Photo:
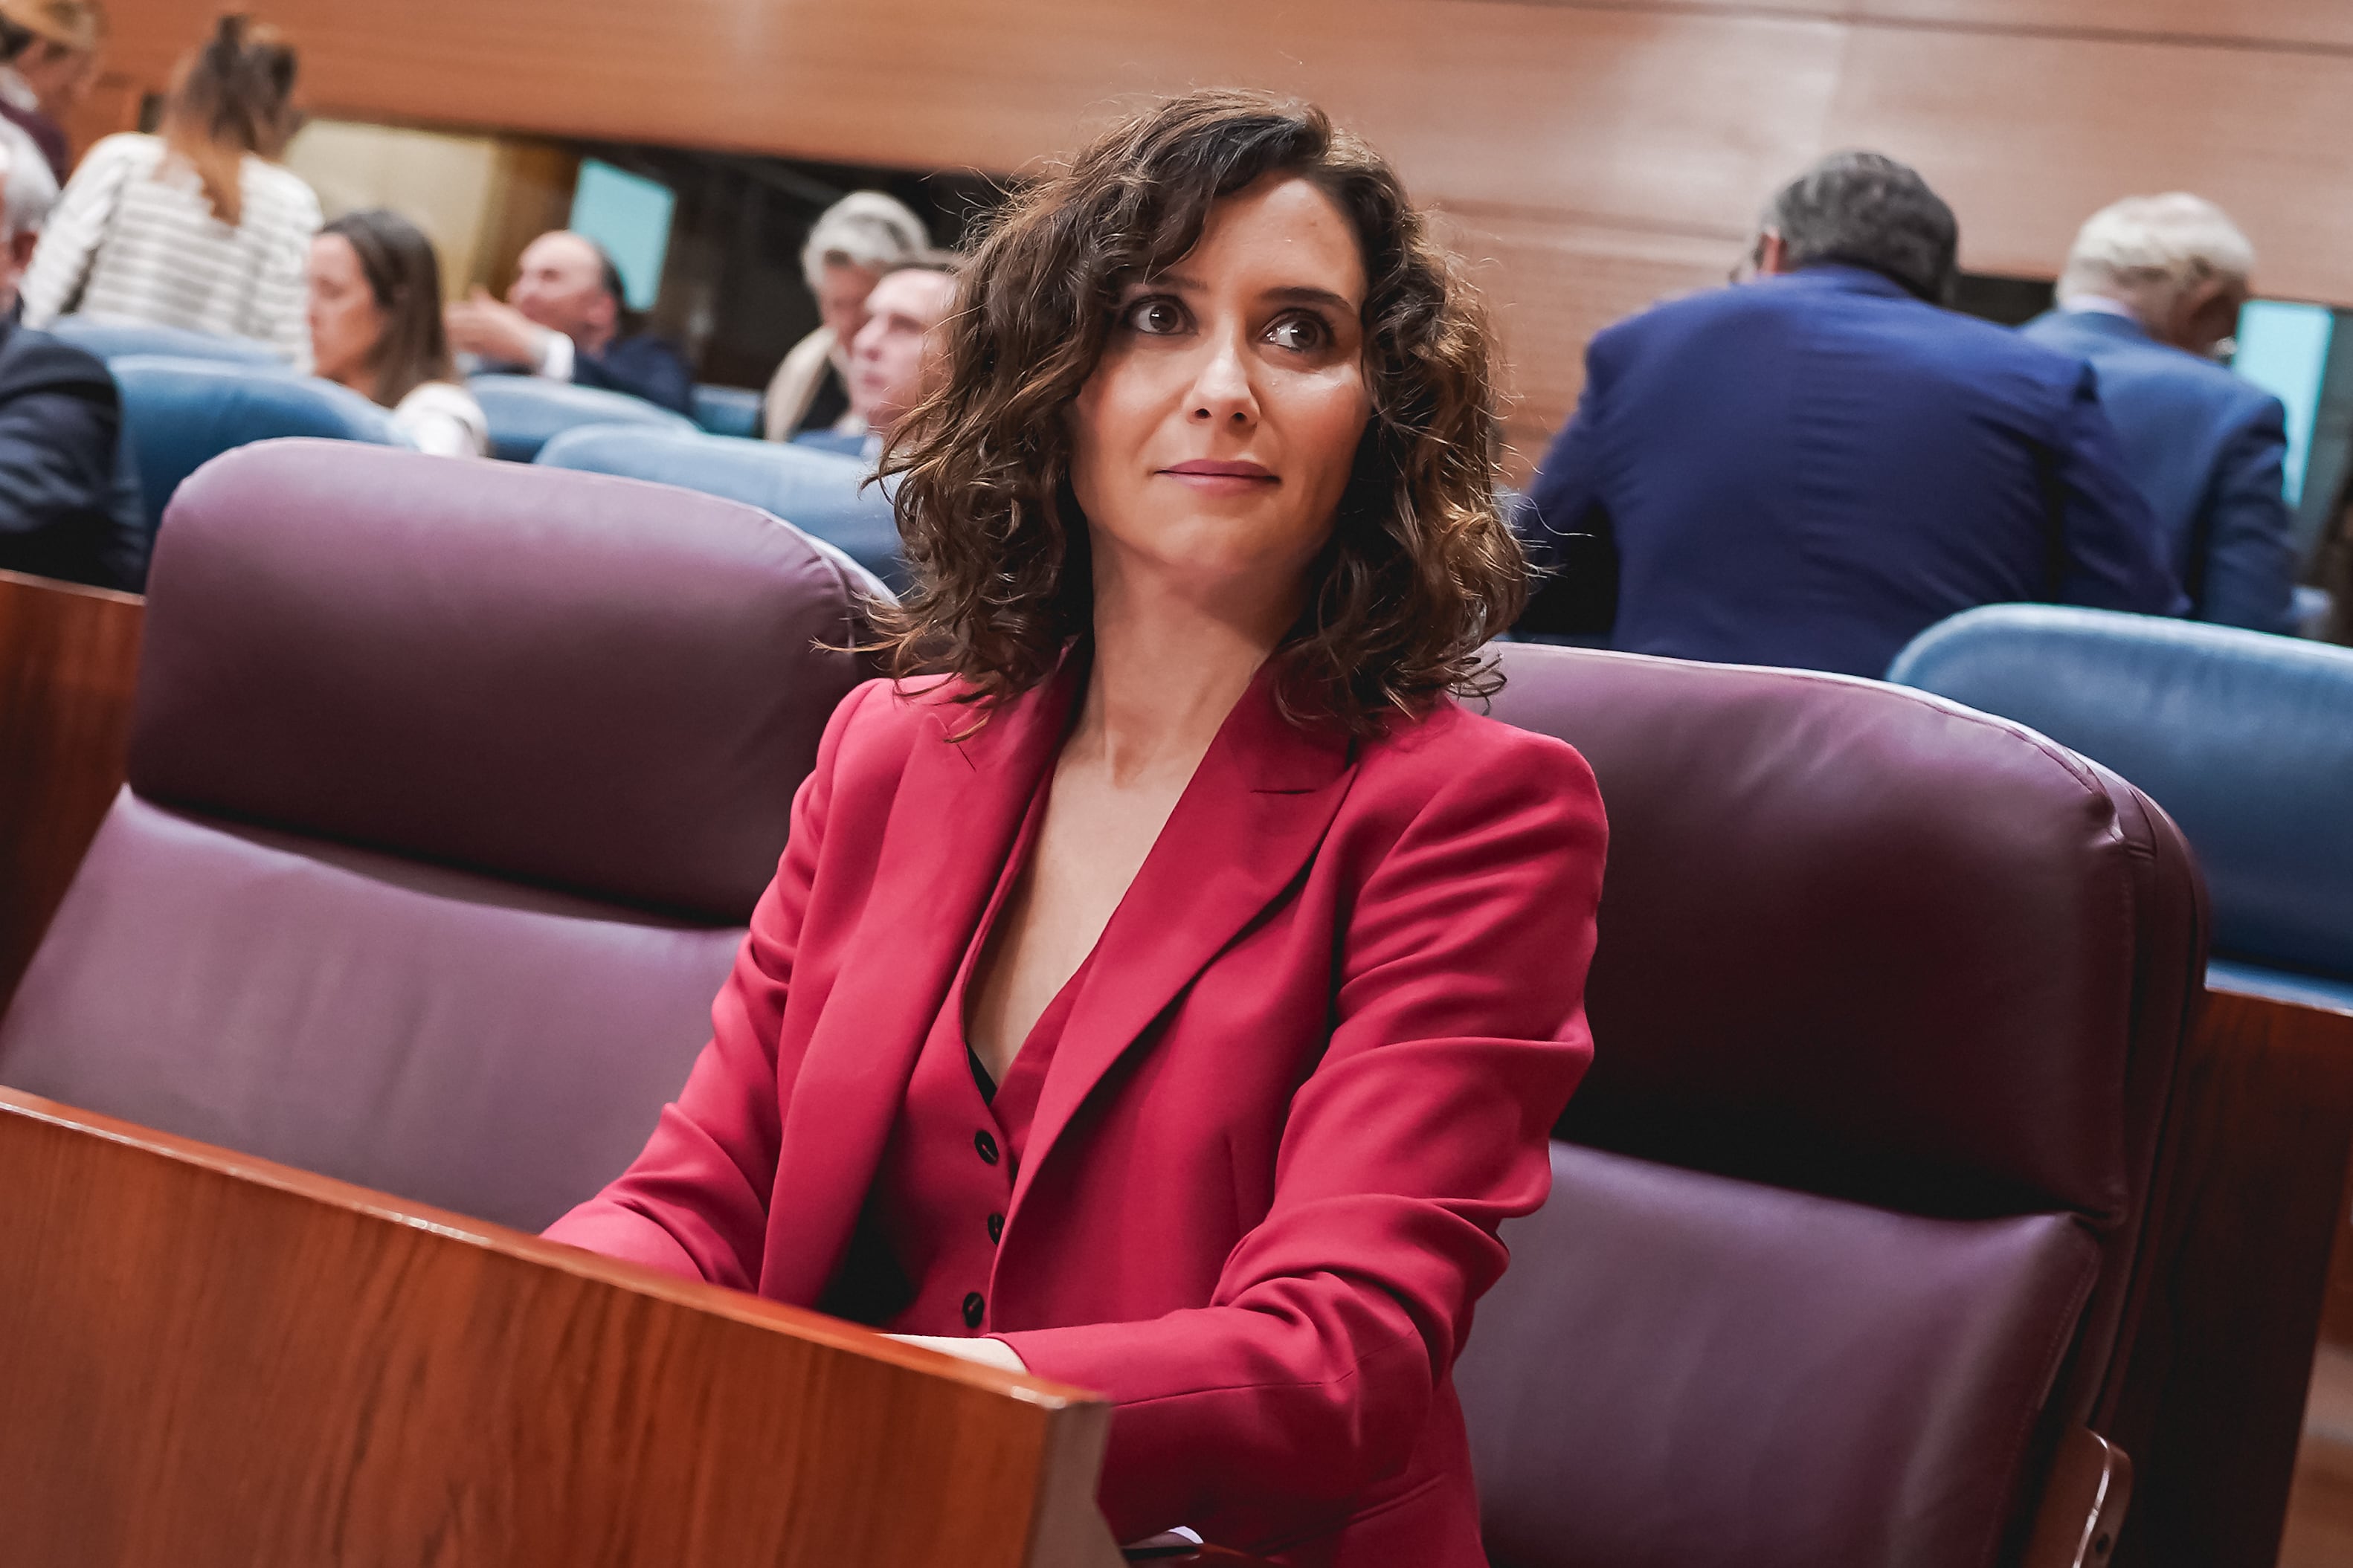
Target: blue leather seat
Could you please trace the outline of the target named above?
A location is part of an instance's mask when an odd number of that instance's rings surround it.
[[[693,420],[698,426],[708,434],[751,438],[761,436],[761,414],[764,397],[760,391],[723,386],[696,384],[692,392]]]
[[[47,330],[52,334],[109,362],[128,355],[161,355],[185,359],[217,361],[293,375],[292,366],[267,345],[255,340],[164,326],[70,315],[55,320]]]
[[[2353,650],[2199,623],[2036,605],[2001,605],[1969,610],[1926,630],[1898,655],[1887,678],[2019,721],[2125,775],[2172,815],[2194,846],[2209,882],[2215,924],[2211,983],[2320,1005],[2353,1009]]]
[[[536,460],[549,466],[605,473],[665,483],[755,505],[816,538],[834,545],[897,593],[908,583],[892,504],[881,485],[866,485],[871,470],[861,461],[795,445],[640,427],[604,426],[569,431],[550,441]]]
[[[492,458],[519,462],[533,461],[545,443],[559,433],[591,425],[626,425],[691,433],[696,428],[686,417],[633,396],[530,375],[486,373],[470,377],[468,384],[485,413]]]
[[[121,395],[124,434],[135,464],[149,528],[155,528],[181,481],[209,460],[232,448],[276,437],[310,437],[400,446],[386,412],[359,395],[326,381],[226,361],[132,354],[109,362]]]

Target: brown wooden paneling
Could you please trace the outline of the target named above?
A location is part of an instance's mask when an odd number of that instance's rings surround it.
[[[2044,276],[2055,273],[2082,219],[2121,195],[2189,188],[2222,203],[2246,228],[2261,257],[2256,283],[2265,294],[2353,304],[2353,161],[2344,157],[2341,127],[2353,99],[2353,57],[1978,34],[1859,28],[1852,36],[1840,92],[1825,132],[1830,144],[1870,146],[1915,163],[1961,215],[1965,263],[1977,270]]]
[[[1100,1566],[1114,1557],[1092,1501],[1109,1409],[1077,1391],[913,1350],[836,1321],[627,1265],[288,1169],[0,1090],[0,1514],[10,1563],[197,1568],[672,1568]],[[1084,1508],[1092,1531],[1047,1529],[1041,1502]]]
[[[2353,8],[2340,0],[1849,0],[1858,16],[1965,27],[2040,31],[2073,31],[2142,37],[2159,36],[2180,40],[2224,40],[2284,46],[2353,48]]]
[[[1562,223],[1523,213],[1474,208],[1447,212],[1441,232],[1468,262],[1471,276],[1489,298],[1505,352],[1506,482],[1524,486],[1581,388],[1585,344],[1601,329],[1662,300],[1722,283],[1743,247],[1734,238]]]
[[[123,778],[144,603],[134,596],[0,572],[0,1009],[4,1007]]]
[[[1476,0],[1213,0],[1174,11],[1103,5],[1092,0],[871,0],[851,6],[823,0],[697,0],[659,8],[559,0],[415,0],[392,10],[322,0],[282,0],[269,12],[304,48],[306,96],[320,111],[783,153],[902,166],[967,166],[1008,173],[1074,148],[1092,127],[1138,97],[1211,82],[1266,87],[1314,96],[1377,139],[1424,195],[1710,227],[1741,226],[1774,179],[1812,149],[1834,85],[1841,33],[1833,25],[1766,17],[1565,9]],[[186,37],[200,8],[184,0],[136,0],[117,7],[121,37]]]
[[[2136,1495],[2115,1562],[2163,1568],[2271,1568],[2278,1551],[2353,1145],[2353,1016],[2221,991],[2211,992],[2186,1055],[2171,1110],[2173,1158],[2155,1196],[2147,1240],[2156,1269],[2126,1355],[2108,1433],[2126,1447],[2136,1466]]]

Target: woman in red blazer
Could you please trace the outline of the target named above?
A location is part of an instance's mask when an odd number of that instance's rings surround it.
[[[1517,610],[1524,567],[1495,506],[1484,321],[1382,160],[1307,106],[1208,92],[1142,113],[1014,202],[965,270],[942,387],[898,434],[888,462],[917,587],[888,622],[901,679],[860,687],[834,715],[694,1073],[632,1168],[549,1234],[596,1250],[863,1321],[950,1352],[1103,1392],[1115,1406],[1100,1501],[1122,1540],[1176,1527],[1293,1563],[1463,1568],[1483,1563],[1466,1439],[1450,1374],[1478,1300],[1506,1264],[1496,1227],[1545,1198],[1547,1135],[1590,1058],[1582,1005],[1605,844],[1592,777],[1568,747],[1468,713],[1449,693],[1494,689],[1478,647]]]

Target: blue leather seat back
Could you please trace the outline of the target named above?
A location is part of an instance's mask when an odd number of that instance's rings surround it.
[[[2154,798],[2182,827],[2200,858],[2211,896],[2217,956],[2327,974],[2353,976],[2353,649],[2196,623],[2039,605],[2002,605],[1969,610],[1925,631],[1895,658],[1887,678],[2025,724],[2121,773]]]
[[[749,438],[760,437],[764,396],[760,391],[731,387],[696,384],[692,392],[693,422],[707,434]]]
[[[543,464],[666,483],[754,505],[841,550],[897,593],[908,583],[892,508],[881,484],[867,485],[871,470],[861,461],[795,445],[637,427],[607,426],[570,431],[550,441],[537,460]]]
[[[691,433],[696,427],[686,417],[630,395],[523,374],[491,374],[469,377],[470,387],[485,413],[493,458],[530,463],[552,437],[569,429],[596,425],[627,425]]]
[[[162,355],[183,359],[213,360],[293,375],[292,366],[269,346],[256,340],[153,324],[69,314],[52,322],[47,331],[108,362],[126,355]]]
[[[225,361],[132,354],[109,362],[121,395],[125,432],[135,463],[149,527],[154,529],[182,480],[214,458],[236,447],[275,437],[307,437],[399,446],[386,411],[348,389],[322,380]]]

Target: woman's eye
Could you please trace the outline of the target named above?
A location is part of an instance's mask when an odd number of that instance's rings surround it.
[[[1292,316],[1281,320],[1269,329],[1268,337],[1276,346],[1296,352],[1312,352],[1326,345],[1331,335],[1324,322],[1312,316]]]
[[[1174,301],[1161,298],[1149,298],[1136,301],[1128,308],[1124,323],[1133,330],[1147,335],[1168,335],[1183,330],[1184,319],[1182,310]]]

